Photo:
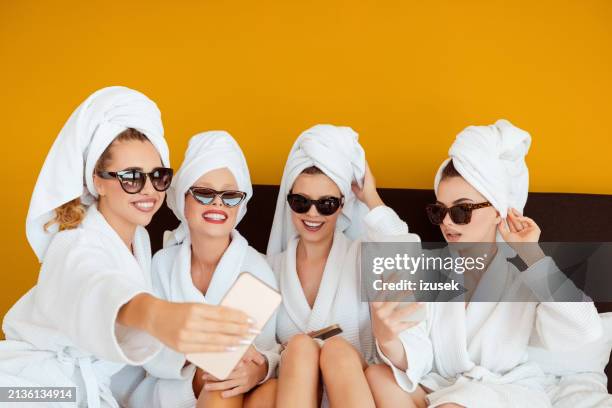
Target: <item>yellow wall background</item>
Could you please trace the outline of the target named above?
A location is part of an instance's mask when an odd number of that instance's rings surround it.
[[[350,125],[359,132],[380,187],[431,188],[433,175],[457,132],[469,124],[488,124],[503,116],[533,134],[533,145],[527,160],[531,171],[531,190],[612,194],[611,150],[612,146],[612,2],[608,0],[519,0],[511,1],[439,0],[431,2],[399,0],[212,1],[60,1],[4,0],[0,1],[0,116],[2,123],[0,220],[4,233],[0,247],[2,282],[0,316],[36,281],[39,266],[25,239],[24,227],[30,194],[49,147],[70,113],[91,92],[106,85],[126,85],[142,91],[160,105],[175,167],[180,163],[188,138],[199,130],[226,129],[238,139],[248,158],[255,183],[278,184],[288,150],[296,136],[304,129],[319,122]]]

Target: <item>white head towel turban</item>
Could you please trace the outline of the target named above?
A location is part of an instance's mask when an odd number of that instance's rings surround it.
[[[204,174],[216,169],[227,168],[233,175],[236,180],[239,190],[246,193],[246,197],[240,205],[236,222],[236,226],[246,213],[247,203],[253,194],[251,181],[247,163],[244,154],[236,141],[230,134],[224,131],[209,131],[195,135],[190,139],[183,163],[174,177],[167,196],[167,204],[181,222],[178,228],[165,239],[164,245],[168,246],[180,243],[188,236],[189,232],[188,226],[184,211],[185,201],[185,195],[190,187]]]
[[[330,125],[317,125],[302,133],[295,142],[289,154],[281,181],[273,223],[267,249],[267,255],[273,255],[284,251],[289,240],[297,234],[291,220],[291,213],[286,198],[299,174],[305,169],[312,166],[316,166],[335,182],[345,198],[341,214],[337,221],[336,229],[345,233],[349,238],[354,239],[360,238],[363,230],[362,219],[368,211],[367,206],[357,199],[350,187],[354,181],[362,188],[365,171],[365,153],[358,141],[358,134],[348,127],[342,127]]]
[[[527,200],[529,184],[529,175],[525,157],[531,145],[531,137],[529,133],[512,125],[508,120],[500,119],[494,125],[484,126],[469,126],[457,135],[456,139],[449,149],[449,158],[445,160],[439,168],[434,180],[434,189],[437,194],[442,172],[451,159],[454,166],[461,176],[487,199],[499,212],[502,218],[507,218],[508,208],[514,208],[522,213]],[[503,246],[505,255],[510,256],[516,255],[508,248]],[[497,242],[503,242],[501,235],[497,232]]]
[[[160,112],[155,103],[140,92],[124,87],[115,86],[101,89],[89,96],[72,114],[58,135],[46,158],[33,192],[26,221],[26,232],[28,240],[41,263],[52,238],[58,229],[56,225],[51,226],[48,232],[44,232],[44,225],[55,217],[54,210],[64,204],[80,197],[84,205],[90,205],[98,195],[93,182],[93,173],[96,163],[101,155],[118,134],[129,128],[133,128],[145,134],[158,151],[164,166],[170,166],[168,147],[165,140]]]

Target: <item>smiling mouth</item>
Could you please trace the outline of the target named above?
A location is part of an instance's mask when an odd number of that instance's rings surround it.
[[[145,201],[136,201],[131,203],[135,208],[142,212],[148,213],[153,211],[154,210],[156,201],[147,200]]]
[[[316,222],[312,221],[302,220],[302,223],[306,230],[311,232],[315,232],[320,230],[325,222]]]
[[[217,224],[223,224],[227,219],[227,215],[217,212],[207,212],[202,215],[202,216],[205,221],[210,223]]]

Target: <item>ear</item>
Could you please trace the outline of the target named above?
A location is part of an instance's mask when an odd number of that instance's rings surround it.
[[[99,196],[104,196],[105,194],[105,183],[102,182],[102,179],[95,174],[93,176],[93,180],[94,186]]]

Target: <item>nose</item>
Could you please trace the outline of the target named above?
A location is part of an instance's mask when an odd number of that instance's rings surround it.
[[[219,206],[223,206],[223,203],[220,196],[218,195],[216,195],[211,203],[211,205]]]
[[[149,175],[145,176],[145,183],[143,188],[140,192],[141,194],[146,195],[154,194],[156,191],[153,186],[152,181],[151,182]]]
[[[307,213],[307,215],[312,216],[310,217],[315,217],[319,216],[319,214],[314,203],[310,206],[310,207]]]
[[[450,216],[450,212],[447,212],[445,215],[445,216],[442,223],[445,225],[449,226],[454,225],[454,224]]]

